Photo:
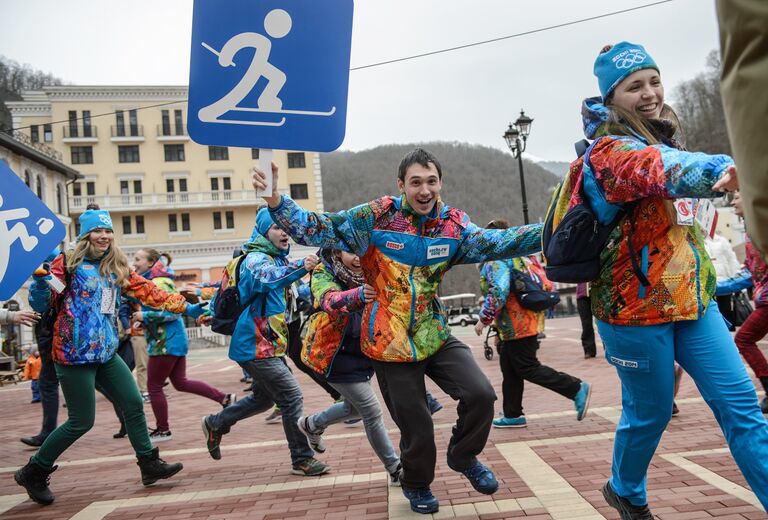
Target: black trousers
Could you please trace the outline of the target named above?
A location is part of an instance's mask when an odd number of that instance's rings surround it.
[[[475,361],[468,347],[452,335],[438,352],[421,362],[390,362],[372,361],[382,394],[390,414],[401,432],[400,454],[404,472],[401,483],[410,488],[428,488],[434,479],[436,456],[433,421],[425,397],[425,376],[429,377],[446,393],[459,402],[457,410],[458,416],[448,448],[448,455],[452,461],[452,466],[461,470],[470,468],[476,461],[476,457],[485,447],[493,419],[495,394],[492,386]]]
[[[59,381],[54,366],[50,349],[44,350],[40,348],[41,360],[41,367],[39,377],[39,389],[41,398],[42,410],[42,425],[38,436],[45,439],[57,426],[57,422],[59,406]]]
[[[338,391],[328,384],[324,378],[313,370],[305,365],[301,359],[302,341],[300,336],[301,328],[301,320],[297,319],[288,324],[288,345],[287,350],[288,356],[293,362],[296,367],[311,377],[313,381],[323,388],[331,397],[334,401],[338,401],[342,397]]]
[[[503,377],[502,387],[504,416],[512,418],[520,417],[523,413],[522,403],[524,386],[524,382],[528,381],[553,391],[569,399],[573,399],[580,389],[581,380],[563,372],[559,372],[547,366],[541,364],[536,355],[539,345],[536,335],[523,338],[501,342],[499,361]]]
[[[596,349],[595,334],[593,324],[593,317],[591,309],[591,303],[590,298],[577,298],[577,309],[580,317],[582,328],[581,340],[585,356],[596,357]]]

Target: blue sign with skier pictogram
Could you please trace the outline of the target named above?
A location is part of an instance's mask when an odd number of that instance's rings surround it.
[[[16,292],[66,236],[66,229],[63,223],[11,169],[4,161],[0,160],[0,300],[8,300]]]
[[[194,5],[191,50],[188,127],[191,138],[199,144],[288,150],[331,151],[339,147],[344,139],[352,30],[353,0],[195,0]]]

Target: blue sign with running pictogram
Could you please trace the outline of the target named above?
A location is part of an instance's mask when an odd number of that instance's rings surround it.
[[[0,160],[0,300],[7,300],[16,292],[66,236],[66,228],[60,220],[10,168],[4,161]]]
[[[353,10],[353,0],[194,0],[191,52],[188,123],[189,134],[196,143],[210,145],[310,151],[333,151],[341,145],[345,132]]]

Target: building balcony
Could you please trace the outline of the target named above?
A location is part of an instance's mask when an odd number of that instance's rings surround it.
[[[63,129],[63,138],[62,142],[66,144],[89,144],[98,143],[98,136],[97,127],[93,126],[70,126],[66,125],[62,127]]]
[[[185,126],[181,127],[176,127],[165,125],[157,125],[157,140],[160,142],[188,142],[190,139]]]
[[[114,125],[110,127],[111,133],[111,142],[116,143],[140,143],[145,141],[143,129],[143,125],[116,126]]]
[[[72,196],[69,200],[70,213],[77,214],[84,212],[88,204],[94,203],[99,205],[102,209],[120,212],[161,211],[207,208],[218,208],[244,206],[253,206],[262,202],[262,198],[257,196],[255,190],[238,190],[203,192],[185,192],[109,195]]]

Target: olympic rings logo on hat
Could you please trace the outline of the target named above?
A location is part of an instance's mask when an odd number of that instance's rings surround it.
[[[616,67],[620,69],[626,69],[638,64],[643,63],[647,57],[644,53],[636,51],[636,52],[627,54],[616,60],[615,63]]]
[[[104,214],[100,214],[98,218],[101,222],[102,223],[106,225],[111,227],[113,225],[110,216]]]

